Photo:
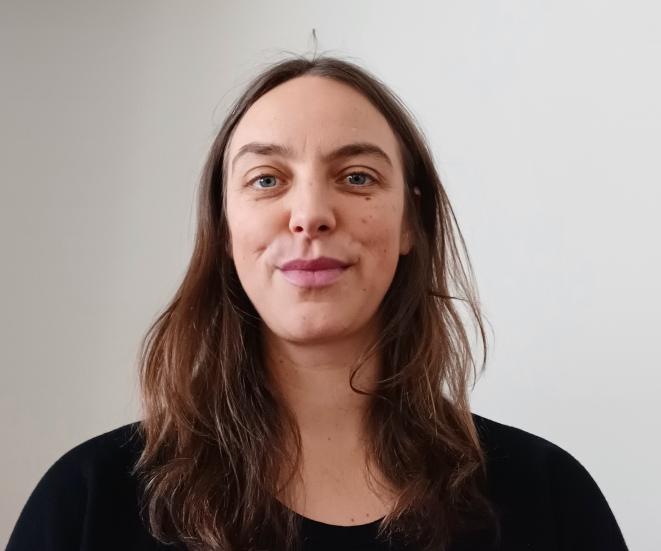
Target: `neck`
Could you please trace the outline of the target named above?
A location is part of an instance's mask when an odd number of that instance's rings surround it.
[[[265,366],[275,384],[277,391],[296,418],[303,440],[330,440],[336,442],[355,442],[362,438],[364,415],[370,403],[371,397],[354,392],[350,386],[349,380],[356,361],[372,341],[375,335],[373,329],[336,340],[310,344],[293,342],[282,339],[264,327],[262,332]],[[353,387],[368,392],[373,389],[379,371],[380,359],[376,353],[363,364],[353,379]]]
[[[278,497],[288,508],[316,518],[346,521],[346,499],[353,504],[358,503],[360,508],[374,512],[374,518],[379,518],[390,510],[394,492],[385,477],[372,469],[366,470],[368,450],[364,419],[372,398],[352,391],[349,380],[356,361],[373,341],[378,331],[367,331],[363,334],[321,343],[298,343],[282,339],[265,329],[262,333],[265,365],[280,397],[293,414],[298,425],[302,447],[302,463],[296,477]],[[377,352],[363,363],[352,381],[354,388],[369,392],[373,391],[382,359]]]

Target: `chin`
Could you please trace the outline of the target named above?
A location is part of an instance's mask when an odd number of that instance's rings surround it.
[[[268,327],[268,331],[278,338],[297,344],[319,344],[356,335],[365,331],[370,320],[369,309],[364,307],[357,309],[347,307],[341,304],[327,304],[323,305],[310,303],[297,308],[294,304],[288,308],[276,309],[271,309],[267,317],[262,316],[263,323]],[[278,316],[281,312],[287,314]]]
[[[345,336],[345,333],[341,330],[336,328],[334,329],[327,327],[298,327],[289,329],[283,331],[279,336],[285,340],[299,344],[321,344],[328,341]]]
[[[277,327],[271,326],[271,330],[280,338],[284,340],[301,344],[307,343],[312,344],[316,344],[343,337],[351,332],[351,328],[346,326],[341,320],[335,320],[331,321],[324,317],[320,316],[316,319],[312,316],[302,316],[290,322],[281,323],[285,320],[281,320]]]

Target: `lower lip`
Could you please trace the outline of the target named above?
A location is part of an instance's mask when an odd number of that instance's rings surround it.
[[[286,280],[296,286],[310,288],[315,288],[327,286],[333,283],[340,278],[347,268],[334,268],[336,269],[314,270],[282,270],[282,274]]]

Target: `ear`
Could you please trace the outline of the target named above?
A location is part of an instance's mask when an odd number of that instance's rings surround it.
[[[413,246],[413,234],[408,217],[405,216],[402,225],[402,230],[400,238],[400,255],[405,255],[409,253]],[[413,199],[416,205],[418,207],[421,193],[419,187],[415,186],[413,188]],[[412,215],[410,212],[408,216]]]
[[[400,248],[399,255],[407,255],[412,248],[413,244],[413,235],[411,230],[407,221],[404,221],[402,225],[402,230],[400,238]]]

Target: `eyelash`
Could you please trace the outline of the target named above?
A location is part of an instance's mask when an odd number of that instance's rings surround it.
[[[363,188],[368,187],[372,185],[378,180],[370,174],[366,172],[359,171],[355,171],[347,174],[343,177],[346,179],[350,176],[358,175],[367,177],[371,181],[367,183],[362,185],[353,185],[349,187]],[[256,176],[249,181],[247,185],[252,187],[259,179],[267,177],[276,178],[278,177],[274,175],[269,173],[263,173]],[[274,188],[259,188],[255,187],[255,189],[259,190],[263,190],[276,189]]]

